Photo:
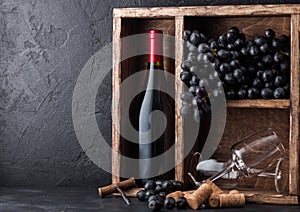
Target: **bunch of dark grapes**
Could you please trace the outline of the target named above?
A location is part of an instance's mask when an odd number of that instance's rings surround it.
[[[187,42],[187,46],[188,51],[187,58],[181,65],[182,71],[180,75],[181,80],[187,85],[189,89],[181,94],[182,106],[180,111],[182,116],[187,118],[192,116],[196,122],[200,122],[201,118],[211,110],[210,100],[211,96],[216,97],[222,92],[222,84],[219,84],[213,88],[208,93],[207,88],[209,81],[216,81],[219,77],[217,72],[213,68],[218,64],[218,60],[210,49],[207,43],[207,38],[203,33],[199,33],[196,29],[192,32],[188,30],[184,30],[184,37]]]
[[[166,198],[167,194],[168,194],[175,191],[182,191],[183,189],[183,183],[179,181],[171,180],[160,181],[160,180],[156,181],[150,180],[145,183],[144,188],[144,189],[138,192],[137,193],[137,198],[141,201],[147,201],[148,203],[148,207],[151,209],[155,210],[159,210],[165,206],[168,209],[173,209],[177,204],[177,207],[184,208],[188,205],[185,198],[181,198],[177,200],[177,202],[172,198],[170,197]]]
[[[199,120],[207,111],[206,109],[210,107],[209,99],[212,94],[216,97],[221,90],[214,91],[209,96],[206,91],[204,82],[198,77],[200,72],[206,71],[209,63],[217,73],[209,73],[209,80],[217,76],[222,81],[217,85],[223,87],[227,99],[273,99],[271,98],[281,99],[289,97],[290,59],[290,38],[284,34],[276,39],[274,30],[267,29],[264,36],[257,36],[247,42],[245,35],[239,31],[238,27],[232,27],[226,33],[221,35],[216,39],[213,38],[209,39],[202,33],[196,30],[185,30],[183,37],[187,44],[187,58],[181,65],[182,71],[180,76],[182,81],[189,87],[188,91],[181,94],[182,103],[181,114],[185,117],[190,117],[193,113],[191,106],[194,110],[194,119]],[[195,116],[196,112],[198,112],[199,116]]]

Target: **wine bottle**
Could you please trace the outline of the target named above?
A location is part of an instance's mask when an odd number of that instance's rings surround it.
[[[164,131],[163,127],[165,126],[163,118],[159,115],[155,117],[152,113],[157,110],[162,112],[163,110],[161,91],[158,89],[152,89],[154,86],[159,89],[159,79],[155,70],[163,70],[163,59],[162,30],[148,30],[148,75],[147,86],[141,106],[139,116],[139,159],[147,159],[152,158],[159,155],[163,153],[165,148],[164,145],[164,134],[159,136],[157,135],[160,131]],[[149,178],[150,175],[158,170],[162,170],[162,163],[158,164],[153,164],[150,159],[146,164],[141,162],[139,166],[139,174],[142,179],[141,182],[144,183],[150,179],[162,179],[162,173],[155,177]],[[159,138],[154,141],[155,137]]]

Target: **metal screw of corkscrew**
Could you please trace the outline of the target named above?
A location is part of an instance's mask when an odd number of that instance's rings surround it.
[[[127,198],[125,194],[120,188],[117,184],[114,184],[114,186],[118,191],[121,195],[126,204],[130,205],[128,204],[130,204],[130,200]]]
[[[195,185],[197,187],[198,187],[203,183],[201,183],[197,181],[196,180],[193,175],[189,172],[188,173],[188,174]]]

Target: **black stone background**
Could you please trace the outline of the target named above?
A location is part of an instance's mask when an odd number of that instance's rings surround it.
[[[88,158],[82,150],[76,138],[72,124],[71,109],[72,96],[75,83],[80,71],[89,58],[98,50],[112,40],[112,10],[116,7],[139,7],[162,6],[243,4],[296,3],[300,1],[271,0],[267,1],[259,0],[196,0],[190,1],[182,0],[178,1],[172,0],[112,0],[108,1],[102,0],[0,0],[0,186],[100,186],[110,183],[110,174],[95,166]],[[96,106],[97,120],[102,132],[108,141],[111,142],[111,73],[99,89]]]

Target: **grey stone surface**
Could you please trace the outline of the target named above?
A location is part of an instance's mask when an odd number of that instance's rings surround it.
[[[112,8],[117,7],[195,5],[274,3],[297,3],[297,0],[289,1],[235,0],[231,1],[219,0],[180,1],[170,0],[163,1],[155,0],[150,1],[142,0],[116,0],[112,1],[92,0],[0,0],[0,186],[97,186],[106,184],[110,182],[110,175],[97,167],[89,160],[82,150],[76,138],[72,124],[71,109],[72,95],[75,83],[81,69],[90,57],[103,46],[111,41],[112,29]],[[95,107],[99,126],[106,139],[111,141],[111,121],[110,112],[111,98],[111,75],[109,75],[99,90]]]
[[[97,193],[97,189],[93,188],[66,188],[60,187],[58,188],[41,188],[37,189],[27,188],[0,188],[0,211],[20,211],[24,212],[41,211],[49,211],[53,212],[64,211],[80,212],[85,211],[94,211],[117,212],[123,211],[140,212],[150,212],[154,210],[147,208],[147,203],[140,201],[136,198],[129,197],[131,203],[130,205],[126,205],[122,198],[109,196],[100,199]],[[279,212],[283,211],[287,212],[291,211],[299,211],[300,207],[299,205],[278,205],[256,204],[246,204],[244,208],[231,208],[226,211],[238,212],[242,211],[249,212],[255,212],[268,211]],[[208,209],[204,209],[201,211],[220,212],[219,208],[215,209],[212,208]],[[182,211],[191,212],[196,210],[188,209],[173,210],[175,211]],[[160,211],[170,211],[164,208]]]

